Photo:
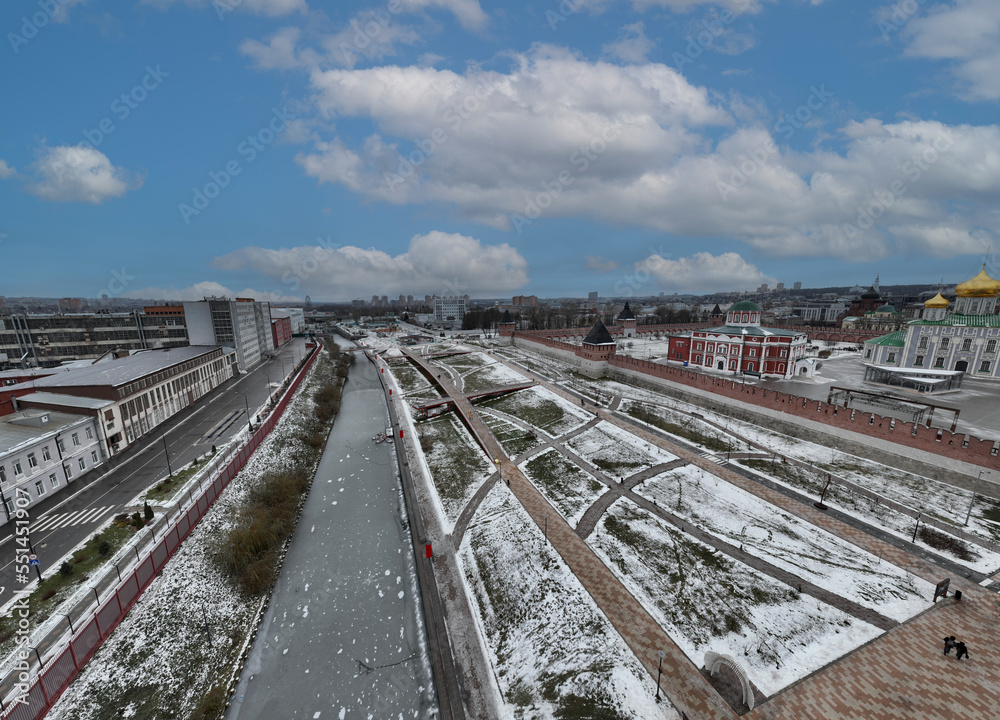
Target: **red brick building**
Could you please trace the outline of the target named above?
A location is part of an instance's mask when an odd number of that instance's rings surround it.
[[[292,336],[291,317],[272,318],[271,324],[274,347],[277,348],[282,346],[291,340]]]

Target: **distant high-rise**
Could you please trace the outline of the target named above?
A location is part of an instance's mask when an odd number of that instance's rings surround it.
[[[782,291],[786,288],[783,282],[780,282],[776,284],[776,291]]]
[[[757,292],[761,293],[765,293],[768,292],[769,287],[767,283],[762,283],[759,287],[757,291]]]
[[[798,282],[794,282],[793,289],[793,290],[798,291],[802,289],[802,283],[797,281]]]
[[[599,294],[596,290],[588,293],[588,302],[593,303],[597,303],[599,298]]]
[[[371,299],[371,304],[373,307],[377,307],[379,303],[379,296],[375,295],[373,295]]]

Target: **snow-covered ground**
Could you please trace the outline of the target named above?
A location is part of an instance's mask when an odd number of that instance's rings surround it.
[[[631,504],[620,500],[611,507],[588,542],[622,582],[649,611],[697,667],[704,666],[704,653],[709,650],[730,655],[740,661],[754,685],[769,696],[880,634],[880,630],[829,605],[801,594],[741,563],[724,556]]]
[[[544,388],[537,386],[518,391],[495,400],[486,401],[484,405],[504,412],[532,425],[550,437],[557,437],[580,427],[590,421],[593,417],[560,396]]]
[[[699,528],[734,545],[744,547],[747,552],[836,594],[902,622],[930,606],[934,588],[932,584],[913,576],[904,570],[793,516],[749,493],[694,466],[684,466],[646,481],[636,492],[678,516],[688,519]]]
[[[556,449],[552,448],[522,463],[519,468],[545,497],[553,505],[572,527],[577,527],[585,512],[607,489],[605,485],[567,458]]]
[[[631,475],[662,463],[667,463],[677,459],[677,457],[653,445],[648,444],[634,435],[606,421],[602,421],[593,427],[567,441],[566,445],[582,458],[613,476]]]
[[[417,424],[417,429],[421,436],[420,444],[444,512],[443,524],[450,530],[468,501],[496,469],[492,462],[452,413],[436,419]]]
[[[506,714],[498,720],[516,719],[551,720],[567,712],[587,710],[569,717],[619,718],[623,720],[678,720],[678,714],[666,703],[655,703],[655,683],[594,603],[592,599],[505,486],[500,483],[491,490],[468,528],[460,553],[473,604],[506,706]]]

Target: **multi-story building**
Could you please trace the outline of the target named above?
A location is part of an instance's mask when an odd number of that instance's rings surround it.
[[[450,325],[461,324],[466,312],[466,300],[461,297],[434,297],[434,310],[435,322]]]
[[[46,314],[12,313],[0,315],[0,365],[19,365],[45,367],[53,367],[70,360],[98,358],[109,352],[123,352],[146,349],[183,346],[189,344],[183,313],[169,317],[137,311],[129,312],[108,312],[69,314]]]
[[[258,364],[267,353],[274,349],[269,303],[245,298],[231,299],[207,296],[203,301],[184,302],[184,310],[190,341],[193,345],[219,345],[235,349],[240,372],[247,372]]]
[[[192,404],[234,375],[235,351],[219,347],[189,346],[164,350],[145,351],[121,358],[108,358],[83,367],[65,369],[27,383],[0,388],[0,398],[11,396],[18,409],[31,408],[73,413],[92,416],[97,424],[98,438],[106,456],[116,455],[170,417]]]
[[[537,296],[532,295],[530,296],[513,296],[512,301],[512,306],[527,306],[534,307],[538,306],[538,300]]]
[[[272,319],[272,336],[274,347],[279,348],[291,340],[292,336],[291,323],[291,319],[287,317],[276,317]]]
[[[106,456],[101,444],[96,418],[84,415],[36,409],[28,409],[4,416],[0,420],[0,496],[5,507],[4,514],[0,516],[0,523],[9,519],[15,508],[15,500],[21,498],[20,503],[23,508],[25,498],[28,502],[27,506],[33,505],[46,496],[60,491],[94,468],[104,463]]]
[[[303,308],[278,308],[271,306],[270,311],[272,320],[276,318],[289,318],[291,322],[291,329],[292,335],[304,335],[306,323]]]

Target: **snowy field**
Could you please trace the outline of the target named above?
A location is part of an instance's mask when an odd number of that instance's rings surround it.
[[[527,431],[515,424],[496,415],[488,410],[479,412],[480,416],[502,447],[505,453],[511,458],[515,458],[539,444],[539,439],[536,433],[532,431]]]
[[[495,400],[484,401],[483,405],[487,408],[493,408],[513,416],[537,428],[549,437],[557,437],[582,426],[591,420],[593,416],[578,408],[558,395],[544,388],[533,387],[509,394]]]
[[[934,589],[933,585],[819,528],[786,513],[757,497],[694,466],[684,466],[646,481],[645,487],[636,488],[637,493],[663,507],[673,514],[687,519],[699,528],[736,546],[744,547],[747,552],[830,591],[900,622],[904,621],[930,606]]]
[[[502,720],[553,720],[557,718],[605,718],[617,720],[679,720],[667,703],[655,704],[655,684],[596,606],[591,598],[504,485],[497,484],[485,498],[468,529],[460,553],[473,604],[506,706]]]
[[[632,434],[604,420],[593,427],[567,441],[566,445],[582,458],[602,470],[615,476],[631,475],[662,463],[667,463],[677,459],[677,457],[657,447],[646,443]]]
[[[576,528],[585,512],[608,488],[553,447],[542,453],[519,465],[519,469],[526,475],[549,502],[553,505],[572,527]]]
[[[629,503],[619,500],[607,512],[588,542],[622,582],[649,611],[696,666],[703,667],[706,650],[728,654],[740,661],[754,685],[769,696],[882,633],[879,629],[803,594],[713,550]]]
[[[466,504],[480,487],[495,471],[494,465],[452,413],[417,424],[417,430],[420,435],[420,445],[444,513],[443,523],[450,531]]]

